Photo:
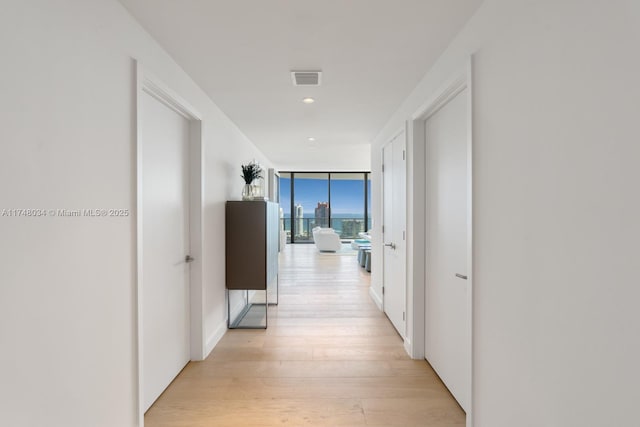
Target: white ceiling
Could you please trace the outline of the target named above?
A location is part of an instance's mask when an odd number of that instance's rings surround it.
[[[119,0],[230,118],[282,170],[369,170],[369,144],[483,0],[165,0]],[[323,71],[321,87],[294,87],[289,74],[293,70],[319,69]],[[307,96],[315,97],[316,103],[307,106],[300,101]],[[317,138],[313,144],[307,141],[310,136]]]

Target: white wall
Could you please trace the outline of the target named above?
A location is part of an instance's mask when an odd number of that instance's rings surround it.
[[[640,377],[640,338],[638,260],[640,256],[640,202],[638,196],[640,146],[636,127],[640,110],[640,88],[636,82],[640,72],[640,4],[633,0],[486,0],[481,8],[395,114],[377,138],[372,149],[374,216],[380,218],[380,147],[454,72],[463,67],[467,55],[474,52],[474,262],[474,426],[479,427],[639,425],[636,410]],[[373,266],[373,291],[380,291],[379,266]]]
[[[205,335],[209,349],[227,326],[224,293],[224,201],[241,197],[240,165],[254,158],[271,167],[259,152],[115,0],[34,0],[4,2],[0,19],[0,51],[3,55],[0,70],[0,209],[46,209],[123,208],[132,210],[135,206],[135,58],[203,115],[204,175],[204,287]],[[23,426],[130,426],[137,425],[135,331],[135,217],[122,218],[0,217],[0,414],[0,425]]]
[[[371,146],[362,144],[343,145],[338,149],[330,145],[326,145],[317,142],[312,145],[303,144],[298,149],[293,152],[289,146],[283,146],[281,150],[274,151],[273,155],[279,167],[279,170],[292,171],[358,171],[362,170],[366,171],[370,170],[371,152],[370,153]],[[287,155],[291,160],[283,160]]]

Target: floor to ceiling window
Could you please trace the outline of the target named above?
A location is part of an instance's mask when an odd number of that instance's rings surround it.
[[[338,173],[322,172],[280,172],[280,202],[282,210],[282,225],[287,235],[287,242],[292,243],[313,242],[312,231],[313,227],[331,227],[344,239],[356,239],[359,233],[371,228],[370,177],[370,172],[342,172]]]
[[[340,173],[331,173],[331,227],[345,239],[353,239],[358,237],[358,233],[365,231],[365,180],[364,174]]]
[[[322,227],[328,227],[329,221],[329,175],[326,173],[308,173],[292,173],[293,179],[293,226],[292,235],[295,242],[301,242],[312,241],[312,229],[317,226]]]

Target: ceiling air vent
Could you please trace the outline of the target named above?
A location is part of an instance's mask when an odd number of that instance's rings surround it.
[[[291,73],[292,79],[294,86],[319,86],[321,83],[321,79],[322,71],[292,71]]]

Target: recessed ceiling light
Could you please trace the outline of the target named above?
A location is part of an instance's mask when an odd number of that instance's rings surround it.
[[[315,140],[315,138],[313,137],[308,137],[308,141],[310,142],[314,142]]]
[[[315,99],[310,97],[307,97],[303,98],[302,102],[306,104],[311,104],[315,102]]]

